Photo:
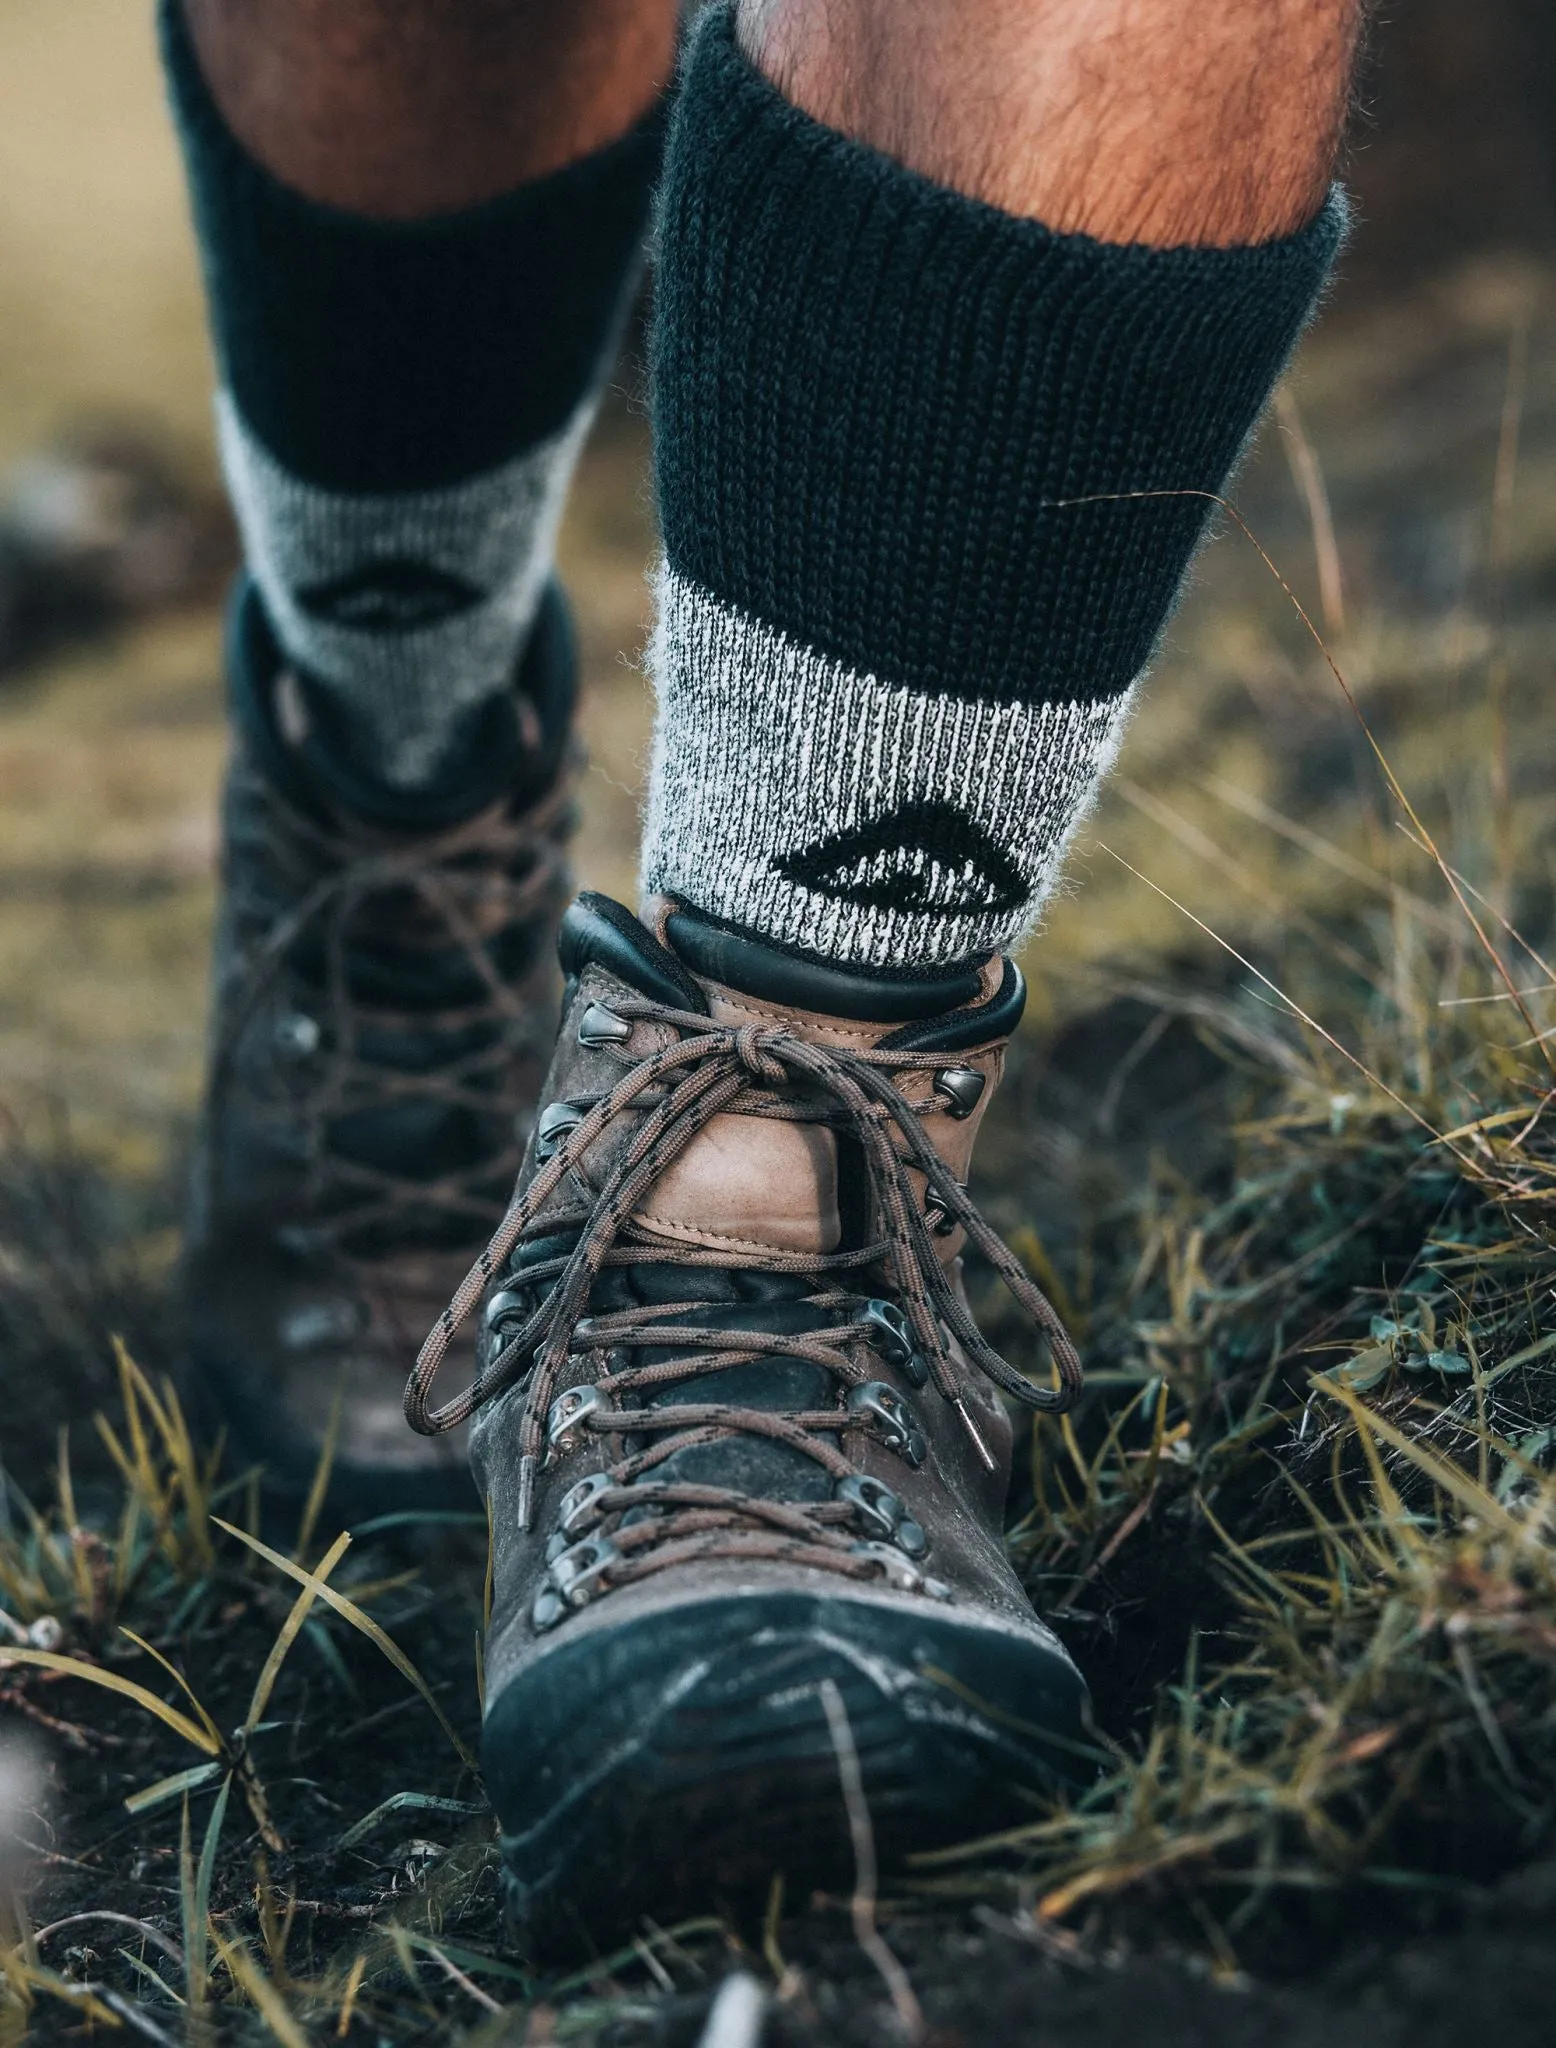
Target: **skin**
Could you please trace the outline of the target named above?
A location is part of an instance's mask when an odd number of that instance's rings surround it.
[[[564,166],[625,134],[653,104],[674,72],[677,0],[183,0],[205,78],[235,135],[277,177],[312,198],[379,219],[417,219],[475,204]]]
[[[1317,212],[1333,172],[1350,94],[1362,0],[1080,0],[740,0],[742,45],[770,78],[803,109],[941,183],[1061,231],[1162,246],[1230,246],[1289,234]]]
[[[1059,230],[1160,245],[1234,245],[1292,232],[1314,215],[1330,180],[1347,108],[1362,0],[1175,0],[740,0],[740,34],[750,55],[805,110],[946,185]],[[184,0],[203,69],[234,132],[280,178],[312,197],[380,218],[415,218],[476,203],[567,164],[625,133],[657,97],[673,71],[677,0]]]

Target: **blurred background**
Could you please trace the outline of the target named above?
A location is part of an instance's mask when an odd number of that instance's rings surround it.
[[[219,601],[234,549],[212,462],[207,345],[180,176],[161,101],[148,0],[0,0],[0,1112],[29,1147],[67,1142],[123,1190],[171,1187],[197,1096],[220,762]],[[1240,508],[1272,561],[1320,626],[1398,766],[1488,891],[1544,898],[1556,725],[1545,690],[1556,593],[1556,29],[1547,0],[1393,0],[1376,28],[1350,166],[1359,224],[1338,285],[1236,490]],[[1367,868],[1416,860],[1386,819],[1376,772],[1341,693],[1275,577],[1230,526],[1207,551],[1064,900],[1031,954],[1037,1029],[1051,1029],[1095,998],[1099,977],[1177,972],[1207,951],[1193,924],[1102,850],[1114,851],[1274,970],[1322,919],[1336,931],[1369,900]],[[584,466],[562,549],[584,636],[589,768],[580,863],[586,881],[628,895],[648,704],[637,661],[652,540],[638,371],[629,355]],[[147,1209],[149,1237],[171,1252],[172,1197]]]

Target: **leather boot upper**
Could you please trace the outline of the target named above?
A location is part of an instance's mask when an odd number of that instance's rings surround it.
[[[232,659],[240,700],[223,809],[223,866],[207,1093],[197,1153],[184,1279],[190,1345],[197,1377],[246,1457],[262,1464],[280,1491],[305,1491],[327,1438],[334,1437],[335,1506],[349,1514],[422,1505],[415,1486],[467,1502],[462,1443],[420,1440],[404,1428],[399,1397],[407,1355],[502,1213],[528,1139],[557,1011],[553,937],[570,882],[562,845],[572,822],[566,775],[557,764],[457,820],[370,820],[341,800],[285,726],[285,670],[241,640]]]
[[[1015,967],[995,959],[967,979],[948,1009],[932,985],[905,1021],[816,1011],[776,994],[839,990],[791,966],[757,996],[692,969],[684,913],[657,905],[656,934],[602,898],[585,896],[564,922],[562,956],[568,979],[561,1034],[517,1194],[505,1225],[433,1334],[407,1392],[407,1414],[424,1429],[476,1416],[472,1447],[494,1529],[494,1604],[487,1658],[488,1700],[553,1647],[689,1600],[783,1588],[942,1611],[969,1626],[1012,1631],[1062,1659],[1011,1573],[1001,1534],[1012,1434],[1000,1387],[1035,1406],[1061,1404],[1079,1370],[1056,1319],[967,1201],[964,1186],[977,1129],[993,1098],[1023,993]],[[1041,1324],[1066,1388],[1034,1385],[990,1351],[973,1326],[959,1273],[969,1234]],[[434,1410],[431,1380],[462,1316],[480,1311],[480,1372],[471,1392]],[[850,1005],[913,1009],[906,995],[854,985]]]

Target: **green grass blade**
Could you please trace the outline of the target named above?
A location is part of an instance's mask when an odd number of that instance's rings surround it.
[[[225,1768],[219,1759],[173,1774],[126,1798],[124,1804],[129,1812],[137,1815],[146,1813],[180,1795],[197,1790],[214,1781]]]
[[[232,1782],[231,1773],[221,1785],[208,1820],[195,1882],[194,1905],[202,1942],[209,1927],[210,1901],[218,1846],[225,1819]]]
[[[385,1800],[346,1831],[336,1843],[337,1852],[345,1851],[368,1837],[382,1821],[398,1813],[412,1811],[472,1819],[489,1811],[483,1803],[468,1802],[417,1792],[400,1792]]]

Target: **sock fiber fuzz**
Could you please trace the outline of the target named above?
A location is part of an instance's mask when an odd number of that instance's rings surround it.
[[[316,203],[284,185],[246,152],[227,127],[200,70],[179,0],[162,0],[163,55],[187,165],[223,385],[217,407],[221,451],[251,575],[282,651],[297,670],[315,714],[353,771],[396,791],[445,790],[469,772],[475,740],[489,741],[491,703],[510,690],[551,575],[556,527],[575,460],[591,421],[635,277],[662,140],[662,114],[588,158],[482,205],[417,221],[380,221]]]
[[[1128,498],[1127,493],[1219,492],[1313,307],[1345,229],[1339,193],[1301,234],[1245,249],[1152,249],[1058,234],[942,188],[810,119],[761,76],[737,47],[731,8],[717,5],[694,30],[667,149],[653,364],[657,487],[665,550],[651,663],[659,701],[642,882],[779,945],[881,972],[953,965],[1015,942],[1033,923],[1072,834],[1117,746],[1134,681],[1149,662],[1211,508],[1203,496]]]

